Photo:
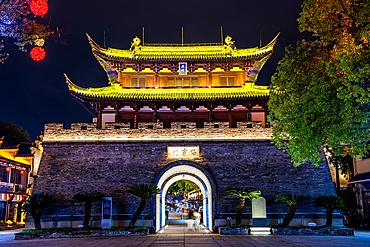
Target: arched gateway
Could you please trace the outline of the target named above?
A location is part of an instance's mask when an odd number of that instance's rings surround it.
[[[202,193],[203,197],[203,203],[204,207],[203,214],[203,223],[207,229],[212,230],[213,226],[213,211],[215,188],[214,183],[208,172],[201,166],[195,162],[180,160],[171,163],[163,168],[157,176],[156,181],[157,187],[161,189],[161,193],[156,196],[156,231],[160,230],[165,224],[165,201],[167,192],[169,187],[175,182],[181,180],[188,180],[194,182],[200,189]]]

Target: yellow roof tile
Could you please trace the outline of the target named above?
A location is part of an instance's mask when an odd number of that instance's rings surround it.
[[[145,100],[149,101],[162,100],[173,100],[177,101],[186,100],[207,101],[227,99],[240,99],[253,98],[268,97],[269,91],[266,86],[256,86],[251,83],[247,83],[244,87],[226,88],[181,88],[181,91],[177,88],[149,88],[131,89],[123,88],[118,84],[113,84],[109,86],[98,88],[84,88],[74,84],[65,74],[67,85],[71,94],[81,99],[102,100]]]
[[[274,46],[278,39],[279,33],[270,43],[263,47],[257,48],[259,47],[243,49],[238,49],[231,45],[221,44],[183,44],[179,45],[171,44],[162,45],[164,44],[142,45],[138,44],[129,49],[104,48],[100,47],[88,34],[88,39],[93,51],[94,55],[98,56],[105,59],[110,59],[128,61],[152,61],[154,60],[167,61],[226,61],[243,60],[260,59],[271,54]]]

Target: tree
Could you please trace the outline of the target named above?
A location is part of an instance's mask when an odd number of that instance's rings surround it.
[[[334,210],[338,210],[345,209],[345,204],[344,202],[339,196],[335,195],[322,195],[324,196],[320,196],[315,199],[315,202],[318,207],[324,207],[326,211],[326,226],[332,226],[333,216],[333,214],[332,216]]]
[[[44,209],[52,204],[53,200],[52,196],[40,191],[33,194],[29,197],[28,198],[22,208],[23,211],[30,213],[33,218],[35,227],[35,229],[41,229],[41,225],[40,220],[43,213]]]
[[[237,198],[238,202],[236,210],[236,224],[239,225],[241,224],[241,219],[242,215],[245,205],[246,199],[251,200],[256,199],[261,197],[261,191],[257,189],[248,187],[245,188],[227,188],[225,191],[225,197],[233,198]]]
[[[341,188],[340,183],[339,171],[341,171],[341,174],[346,176],[347,179],[350,179],[352,177],[354,170],[353,165],[353,161],[352,157],[351,157],[345,153],[343,155],[335,156],[332,151],[330,147],[323,148],[325,149],[329,164],[331,164],[335,169],[335,177],[336,175],[335,183],[337,192],[338,194]]]
[[[273,142],[280,148],[288,152],[296,166],[304,162],[310,161],[317,166],[321,160],[320,153],[326,145],[332,148],[334,155],[338,156],[347,153],[353,157],[357,155],[364,156],[369,150],[370,131],[369,133],[370,103],[370,6],[368,0],[343,1],[339,0],[303,0],[302,11],[298,20],[300,31],[308,31],[313,33],[315,40],[311,41],[302,40],[297,43],[296,47],[290,46],[286,48],[286,54],[279,63],[270,85],[269,120],[273,126]]]
[[[54,40],[58,40],[61,33],[58,27],[51,24],[50,20],[40,16],[36,16],[31,10],[30,5],[31,0],[0,0],[0,62],[4,63],[5,59],[10,55],[3,50],[7,44],[13,44],[19,47],[19,50],[26,52],[27,50],[26,45],[33,45],[42,46],[43,40],[53,38]]]
[[[169,187],[168,192],[170,193],[174,192],[178,194],[179,193],[183,192],[186,194],[191,191],[197,189],[198,189],[198,187],[194,182],[187,180],[179,180],[174,183]]]
[[[101,201],[104,196],[102,193],[98,192],[92,192],[90,193],[80,193],[76,194],[71,198],[73,199],[80,202],[84,202],[84,209],[85,207],[84,214],[84,218],[83,222],[84,228],[85,228],[89,227],[89,223],[91,216],[92,203],[97,201]]]
[[[282,194],[278,195],[277,195],[275,199],[275,202],[279,202],[283,203],[288,204],[288,211],[284,218],[282,224],[280,225],[285,226],[289,226],[290,222],[293,220],[296,210],[297,204],[298,204],[308,199],[308,197],[304,195],[303,195]]]
[[[157,185],[149,184],[135,184],[131,186],[130,185],[128,192],[134,195],[135,195],[141,199],[138,207],[131,220],[129,224],[129,227],[133,228],[135,226],[136,222],[143,211],[145,207],[147,200],[148,199],[160,193],[160,189],[155,186]]]
[[[0,122],[0,138],[4,137],[2,146],[15,146],[19,144],[21,142],[25,142],[29,141],[29,135],[27,131],[25,130],[20,126],[7,122]]]
[[[338,196],[343,199],[344,205],[344,209],[342,209],[343,213],[347,216],[347,220],[344,221],[344,224],[348,227],[360,227],[361,219],[362,215],[357,211],[362,209],[362,205],[358,204],[357,203],[356,196],[357,198],[356,192],[353,191],[352,188],[348,187],[342,187],[337,193]]]

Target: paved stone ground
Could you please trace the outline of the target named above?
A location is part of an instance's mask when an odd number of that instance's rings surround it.
[[[356,231],[354,237],[348,237],[336,236],[334,237],[322,236],[239,236],[220,235],[209,233],[204,230],[195,231],[194,229],[189,229],[185,226],[179,226],[166,228],[163,232],[146,236],[138,237],[121,237],[99,238],[94,237],[84,238],[61,239],[25,240],[14,240],[13,234],[18,231],[0,231],[0,246],[3,247],[64,247],[81,247],[85,246],[90,247],[115,247],[120,246],[139,247],[194,247],[198,246],[203,247],[214,247],[219,246],[226,247],[233,246],[237,247],[246,246],[266,247],[275,246],[283,246],[287,247],[296,246],[321,246],[330,247],[335,246],[352,247],[361,247],[370,246],[370,231]]]

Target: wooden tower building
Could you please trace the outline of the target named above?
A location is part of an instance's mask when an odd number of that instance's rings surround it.
[[[226,36],[224,43],[198,44],[142,44],[138,37],[134,38],[129,49],[102,48],[87,34],[93,54],[108,75],[109,86],[97,88],[84,88],[74,84],[66,75],[66,81],[71,94],[96,117],[98,129],[104,128],[106,122],[119,122],[130,123],[130,128],[138,128],[138,122],[163,122],[163,128],[170,128],[172,122],[196,122],[196,128],[202,128],[205,122],[212,122],[216,121],[229,122],[229,127],[236,127],[237,122],[262,122],[262,127],[266,127],[267,103],[269,92],[266,86],[255,85],[258,75],[264,64],[272,54],[278,35],[266,46],[245,49],[236,47],[231,37]]]

